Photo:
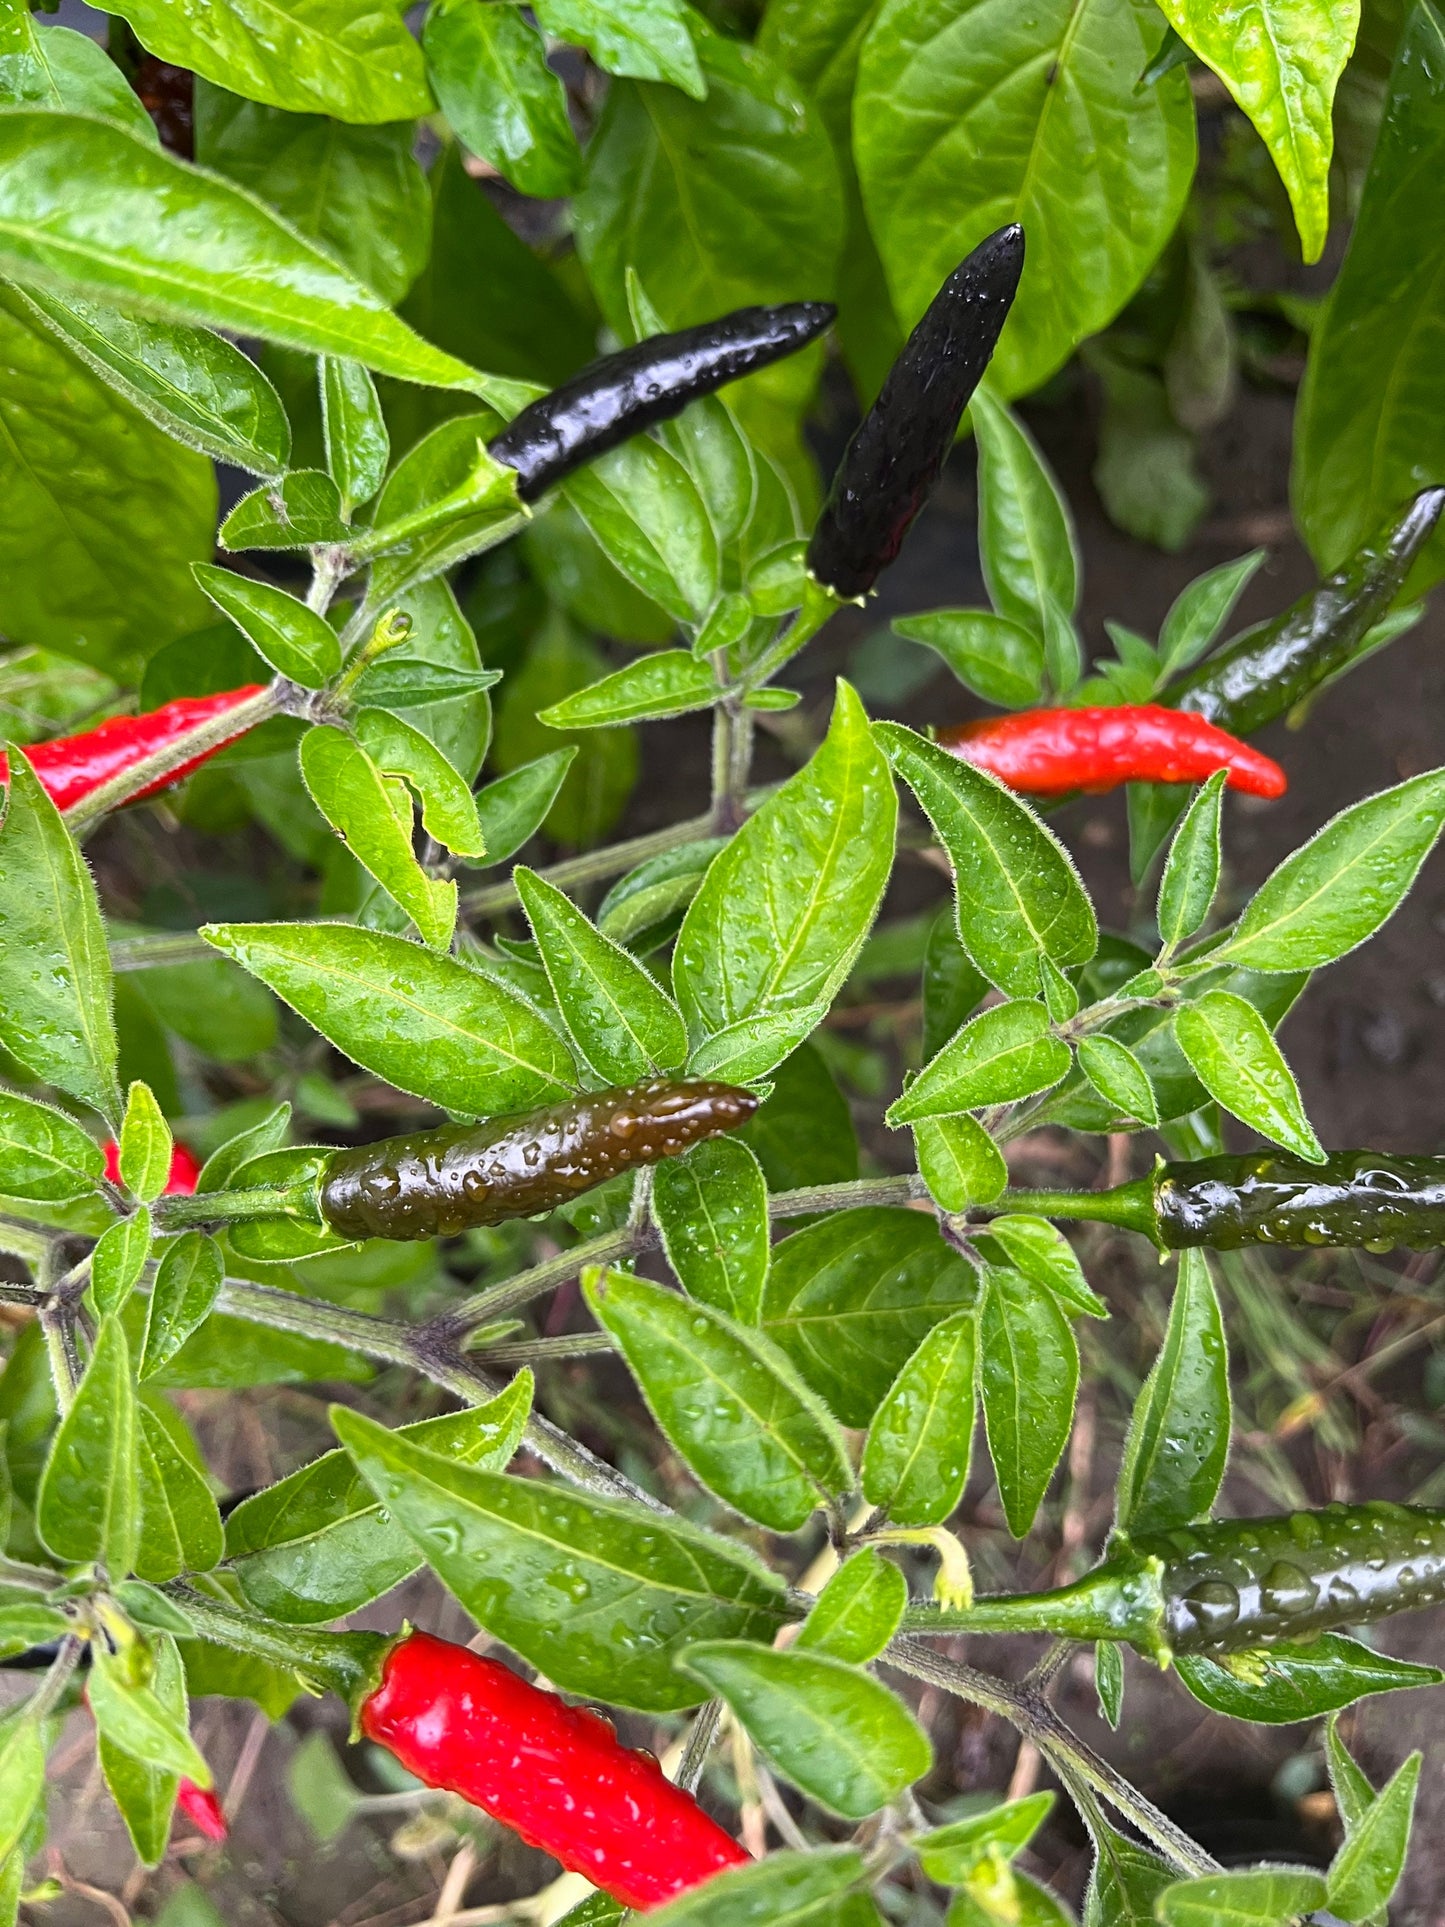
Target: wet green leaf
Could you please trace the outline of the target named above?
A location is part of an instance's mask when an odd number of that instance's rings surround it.
[[[583,163],[569,120],[564,86],[548,67],[543,39],[517,8],[475,0],[450,0],[428,12],[423,39],[429,78],[450,125],[463,143],[524,194],[550,199],[571,193],[579,183]]]
[[[656,1168],[652,1201],[668,1262],[688,1296],[721,1311],[744,1326],[757,1324],[771,1254],[766,1182],[757,1159],[743,1141],[723,1136],[692,1147],[681,1157],[669,1158]]]
[[[669,82],[694,98],[702,98],[706,91],[689,30],[687,10],[675,0],[540,0],[536,10],[539,23],[548,33],[585,48],[607,74]]]
[[[979,388],[970,405],[970,417],[978,447],[979,527],[980,557],[989,594],[998,615],[1041,637],[1051,604],[1071,615],[1078,605],[1080,566],[1072,518],[1055,478],[1027,430],[987,387]]]
[[[1009,1529],[1017,1539],[1026,1535],[1069,1437],[1079,1376],[1078,1349],[1071,1326],[1052,1294],[1038,1289],[1017,1270],[989,1266],[979,1330],[980,1379],[987,1436]]]
[[[1181,1253],[1178,1278],[1163,1344],[1134,1408],[1119,1478],[1116,1520],[1119,1529],[1142,1533],[1168,1530],[1208,1516],[1223,1479],[1231,1435],[1232,1415],[1227,1346],[1222,1318],[1204,1252]]]
[[[885,1509],[891,1522],[903,1526],[941,1525],[958,1505],[967,1479],[976,1417],[975,1363],[978,1335],[978,1315],[972,1310],[951,1315],[927,1334],[890,1387],[870,1425],[862,1463],[862,1488],[870,1503]]]
[[[1014,1101],[1052,1087],[1066,1075],[1072,1063],[1068,1047],[1052,1033],[1048,1012],[1038,1001],[1020,999],[992,1006],[970,1020],[923,1070],[888,1110],[885,1121],[892,1127],[929,1117],[955,1114],[994,1104]]]
[[[192,1230],[165,1244],[150,1296],[144,1345],[139,1371],[142,1380],[152,1377],[166,1366],[209,1315],[221,1287],[225,1263],[214,1239]]]
[[[341,666],[340,644],[332,627],[303,602],[272,585],[205,563],[193,564],[193,574],[205,594],[227,618],[233,622],[275,671],[306,688],[319,689],[336,676]]]
[[[94,1642],[88,1692],[98,1731],[115,1746],[137,1760],[189,1778],[203,1789],[211,1785],[210,1769],[191,1739],[183,1713],[164,1701],[154,1687],[138,1683],[128,1676],[125,1656],[110,1654],[102,1642]]]
[[[1168,1927],[1281,1927],[1325,1902],[1325,1882],[1318,1873],[1305,1869],[1263,1868],[1246,1871],[1214,1874],[1183,1881],[1164,1890],[1156,1905],[1156,1917]]]
[[[1327,1906],[1348,1922],[1364,1921],[1386,1907],[1403,1873],[1422,1761],[1418,1750],[1407,1758],[1366,1810],[1352,1825],[1327,1874]]]
[[[1222,990],[1213,990],[1178,1009],[1173,1020],[1176,1039],[1204,1087],[1227,1110],[1267,1138],[1313,1162],[1324,1162],[1325,1154],[1307,1118],[1293,1075],[1263,1016],[1244,999]]]
[[[386,778],[401,777],[417,796],[425,832],[444,848],[464,857],[478,857],[485,853],[474,799],[468,782],[434,743],[418,727],[382,708],[368,707],[358,710],[353,720],[357,740]]]
[[[940,610],[893,620],[893,633],[935,650],[959,681],[986,700],[1007,708],[1022,708],[1041,699],[1045,649],[1040,636],[1001,615],[982,609]]]
[[[723,694],[710,662],[697,660],[689,651],[677,650],[650,655],[569,696],[541,713],[540,720],[559,728],[603,727],[624,722],[655,719],[712,707]]]
[[[328,469],[341,494],[344,513],[371,500],[383,482],[390,454],[390,439],[374,381],[361,363],[328,355],[320,360],[320,398]]]
[[[718,596],[720,566],[714,529],[700,491],[683,463],[660,444],[642,436],[606,454],[573,475],[564,486],[566,499],[579,514],[609,560],[639,590],[680,622],[699,622]],[[707,665],[692,663],[692,673],[696,677]]]
[[[137,1542],[138,1516],[136,1472],[136,1400],[125,1333],[115,1316],[103,1320],[93,1353],[74,1400],[53,1439],[36,1501],[36,1524],[42,1539],[55,1556],[68,1564],[102,1563],[114,1578],[130,1572]]]
[[[535,833],[550,811],[577,751],[572,746],[552,752],[518,768],[489,784],[476,795],[476,804],[489,864],[500,863],[516,853]]]
[[[1089,1285],[1077,1255],[1064,1234],[1047,1220],[1027,1214],[1006,1213],[977,1228],[978,1250],[992,1263],[1004,1263],[1020,1273],[1032,1283],[1050,1292],[1070,1314],[1102,1318],[1109,1316],[1106,1304]]]
[[[871,1927],[879,1918],[866,1894],[858,1891],[868,1879],[863,1858],[855,1847],[825,1846],[805,1852],[773,1852],[763,1861],[723,1872],[653,1913],[657,1927]]]
[[[1002,1154],[979,1120],[966,1113],[916,1121],[913,1131],[918,1167],[936,1204],[949,1213],[961,1213],[975,1205],[993,1202],[1007,1185],[1007,1167]]]
[[[921,1866],[930,1879],[947,1886],[957,1886],[981,1862],[989,1858],[995,1848],[1009,1860],[1026,1847],[1049,1814],[1056,1800],[1053,1792],[1040,1792],[1015,1800],[1007,1800],[983,1812],[922,1834],[914,1842]]]
[[[215,1498],[181,1419],[160,1399],[138,1406],[137,1462],[140,1524],[135,1570],[142,1578],[160,1585],[184,1572],[208,1572],[220,1562],[223,1549],[223,1532]]]
[[[1340,1709],[1370,1694],[1427,1686],[1445,1678],[1438,1669],[1393,1659],[1341,1634],[1323,1633],[1306,1643],[1277,1642],[1268,1647],[1213,1659],[1199,1654],[1176,1655],[1175,1666],[1181,1681],[1195,1698],[1218,1713],[1263,1724],[1292,1724]]]
[[[12,1093],[0,1092],[0,1193],[21,1199],[61,1202],[88,1194],[103,1175],[104,1159],[99,1146],[80,1126],[58,1109]]]
[[[1227,771],[1219,769],[1199,790],[1175,833],[1161,879],[1157,913],[1161,942],[1170,949],[1192,936],[1204,925],[1218,888],[1221,861],[1220,818]]]
[[[1125,1117],[1156,1125],[1159,1121],[1158,1105],[1147,1073],[1138,1058],[1120,1041],[1104,1034],[1081,1037],[1076,1047],[1079,1067],[1095,1090],[1115,1111]]]
[[[122,1750],[109,1735],[98,1735],[97,1756],[108,1788],[124,1820],[139,1859],[145,1867],[157,1865],[165,1855],[180,1775],[164,1767],[154,1766]],[[166,1715],[182,1727],[189,1721],[184,1669],[173,1640],[163,1638],[154,1642],[154,1669],[149,1686]]]
[[[872,1547],[864,1547],[848,1557],[823,1587],[796,1640],[797,1648],[858,1666],[880,1655],[897,1630],[908,1602],[908,1584],[902,1571]]]

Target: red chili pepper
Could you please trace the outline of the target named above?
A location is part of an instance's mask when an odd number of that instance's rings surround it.
[[[1279,764],[1193,713],[1150,704],[1030,710],[938,731],[939,746],[989,772],[1018,792],[1049,796],[1078,791],[1101,793],[1133,780],[1169,783],[1199,783],[1222,767],[1229,772],[1228,787],[1270,799],[1284,794],[1288,779]]]
[[[43,788],[62,811],[69,809],[105,782],[135,767],[203,722],[223,714],[259,693],[262,685],[249,685],[208,697],[179,698],[143,715],[112,718],[89,731],[26,747],[26,753]],[[225,743],[218,743],[137,793],[132,802],[174,784],[209,760]],[[0,781],[8,781],[8,764],[0,753]]]
[[[228,1837],[228,1825],[215,1791],[202,1789],[187,1779],[182,1778],[177,1793],[176,1806],[199,1830],[208,1839],[219,1842]]]
[[[163,1195],[190,1195],[195,1191],[201,1168],[193,1154],[182,1144],[176,1143],[173,1148],[171,1163]],[[105,1160],[105,1177],[112,1183],[120,1183],[119,1146],[115,1140],[108,1140],[102,1147]]]
[[[604,1719],[523,1681],[500,1663],[424,1634],[412,1633],[386,1655],[380,1685],[360,1704],[359,1730],[394,1754],[423,1783],[458,1793],[630,1908],[651,1909],[750,1856],[701,1809],[694,1797],[669,1783],[652,1756],[623,1747]]]

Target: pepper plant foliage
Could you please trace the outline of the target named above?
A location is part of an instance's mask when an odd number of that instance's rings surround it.
[[[1295,455],[1299,517],[1329,585],[1295,617],[1289,674],[1254,674],[1250,730],[1403,629],[1437,567],[1445,365],[1436,341],[1445,23],[1433,4],[1083,0],[1006,10],[965,0],[772,0],[764,12],[662,0],[432,0],[419,30],[372,0],[125,0],[103,45],[0,0],[0,685],[12,721],[0,862],[0,1304],[0,1657],[53,1653],[39,1688],[0,1710],[0,1924],[39,1878],[47,1750],[85,1683],[102,1774],[143,1864],[162,1859],[178,1790],[211,1780],[189,1728],[189,1695],[251,1697],[278,1719],[304,1685],[344,1673],[336,1626],[426,1566],[487,1634],[556,1688],[688,1732],[682,1784],[784,1820],[783,1846],[670,1902],[667,1923],[934,1921],[977,1927],[1067,1921],[1068,1909],[1018,1865],[1052,1795],[956,1814],[916,1707],[918,1681],[1010,1720],[1077,1807],[1095,1854],[1084,1917],[1096,1926],[1378,1918],[1403,1870],[1418,1762],[1377,1791],[1328,1728],[1344,1841],[1330,1867],[1225,1871],[1062,1724],[1046,1698],[1062,1647],[1028,1677],[987,1674],[929,1635],[1041,1630],[1091,1643],[1106,1718],[1128,1718],[1122,1644],[1177,1672],[1178,1690],[1239,1720],[1302,1721],[1441,1675],[1373,1651],[1349,1627],[1440,1594],[1440,1519],[1384,1507],[1246,1528],[1212,1524],[1231,1431],[1227,1265],[1189,1249],[1121,1457],[1113,1532],[1092,1574],[1051,1594],[975,1598],[968,1531],[949,1530],[970,1479],[1024,1540],[1068,1449],[1088,1329],[1108,1313],[1041,1193],[1010,1201],[1006,1150],[1035,1129],[1146,1134],[1179,1160],[1220,1152],[1226,1112],[1306,1174],[1326,1158],[1274,1033],[1311,979],[1391,918],[1445,826],[1445,767],[1341,806],[1244,904],[1221,900],[1224,784],[1130,786],[1138,928],[1108,933],[1047,814],[840,684],[820,718],[778,679],[840,607],[804,564],[819,482],[801,432],[824,352],[806,348],[583,466],[535,505],[488,444],[597,350],[762,302],[837,299],[841,351],[865,399],[958,259],[1008,221],[1027,235],[1025,278],[972,415],[988,608],[921,611],[894,624],[989,704],[1171,702],[1207,681],[1257,555],[1213,571],[1088,671],[1069,509],[1011,403],[1085,349],[1107,400],[1099,485],[1128,527],[1177,542],[1199,511],[1189,435],[1218,417],[1249,318],[1210,260],[1221,190],[1197,186],[1191,64],[1213,67],[1279,167],[1307,258],[1322,252],[1333,193],[1355,227],[1311,345]],[[510,1136],[518,1167],[447,1203],[442,1239],[347,1241],[322,1210],[335,1145],[451,1121]],[[331,1434],[286,1477],[225,1509],[178,1393],[276,1385],[344,1390]],[[902,963],[922,1014],[888,1104],[894,1168],[862,1174],[825,1019]],[[20,746],[112,713],[256,688],[59,808]],[[637,725],[711,715],[708,807],[657,832],[608,842],[637,776]],[[547,1178],[563,1130],[602,1111],[640,1163],[524,1222],[499,1223],[508,1182]],[[473,181],[469,155],[525,197],[568,197],[576,248],[527,246]],[[136,92],[194,73],[194,159],[159,142]],[[930,847],[952,877],[924,921],[884,908],[900,856]],[[670,1090],[733,1086],[727,1134],[667,1142]],[[623,1473],[603,1457],[621,1362],[651,1423]],[[755,781],[758,718],[797,752],[785,782]],[[703,1779],[719,1711],[732,1729],[737,1785]],[[154,813],[114,811],[233,742]],[[577,1279],[587,1330],[538,1309]],[[177,829],[215,839],[187,877],[171,855]],[[1168,1245],[1162,1204],[1116,1216]],[[178,1182],[177,1138],[205,1159],[196,1184]],[[1268,198],[1235,196],[1230,219],[1262,225]]]

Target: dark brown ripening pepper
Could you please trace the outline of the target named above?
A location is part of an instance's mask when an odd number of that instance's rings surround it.
[[[609,1089],[520,1116],[405,1135],[335,1154],[320,1177],[320,1214],[333,1231],[346,1238],[423,1239],[547,1212],[623,1171],[659,1161],[744,1123],[759,1102],[750,1091],[711,1081],[678,1081],[660,1078],[629,1087]]]
[[[1024,263],[1024,231],[1013,223],[988,236],[949,276],[898,355],[877,397],[850,442],[835,473],[807,553],[807,570],[817,582],[845,601],[864,595],[898,554],[907,531],[937,483],[965,409],[990,360],[1016,294]]]
[[[517,471],[519,498],[531,504],[579,467],[681,411],[693,401],[801,349],[825,331],[836,315],[832,303],[797,302],[771,307],[747,307],[693,328],[651,337],[598,360],[521,411],[489,444],[489,454]]]
[[[1343,565],[1281,615],[1250,630],[1192,668],[1167,688],[1162,699],[1172,706],[1194,712],[1235,735],[1249,735],[1285,713],[1323,683],[1350,666],[1360,652],[1370,630],[1388,612],[1404,584],[1415,559],[1434,530],[1445,505],[1445,487],[1423,489]]]
[[[1158,1164],[1151,1176],[1096,1193],[1009,1191],[994,1209],[1111,1222],[1138,1231],[1163,1248],[1235,1249],[1257,1243],[1297,1247],[1343,1246],[1386,1250],[1397,1245],[1420,1249],[1445,1247],[1445,1158],[1342,1149],[1316,1164],[1275,1150]]]
[[[910,1611],[904,1625],[913,1631],[1046,1632],[1070,1638],[1121,1640],[1152,1656],[1238,1652],[1357,1625],[1445,1601],[1445,1512],[1378,1501],[1262,1518],[1214,1521],[1137,1535],[1120,1535],[1103,1563],[1071,1585],[1046,1593],[981,1596],[962,1612]]]

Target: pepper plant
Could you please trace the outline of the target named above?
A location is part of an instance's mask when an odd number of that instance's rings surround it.
[[[1179,2],[1038,7],[1025,21],[961,0],[689,9],[678,0],[432,0],[416,37],[397,6],[125,3],[101,43],[3,0],[0,23],[0,312],[7,799],[0,834],[0,1304],[0,1656],[41,1679],[0,1711],[0,1924],[43,1902],[46,1760],[64,1714],[93,1720],[100,1772],[143,1866],[164,1858],[174,1808],[220,1828],[190,1696],[250,1698],[279,1718],[302,1689],[341,1695],[358,1733],[593,1882],[572,1921],[650,1910],[672,1923],[1067,1922],[1068,1906],[1017,1864],[1049,1812],[1050,1792],[957,1810],[919,1711],[919,1683],[1010,1722],[1076,1809],[1093,1853],[1083,1918],[1097,1927],[1380,1918],[1403,1871],[1419,1758],[1376,1790],[1330,1723],[1324,1741],[1344,1838],[1329,1866],[1224,1870],[1054,1710],[1059,1670],[1082,1648],[1110,1725],[1128,1717],[1124,1646],[1217,1714],[1282,1724],[1444,1678],[1353,1635],[1445,1593],[1445,1514],[1376,1500],[1261,1519],[1215,1518],[1232,1442],[1230,1340],[1276,1275],[1230,1268],[1255,1246],[1445,1244],[1439,1161],[1320,1145],[1275,1032],[1312,979],[1389,921],[1445,828],[1445,767],[1341,807],[1243,903],[1222,888],[1229,772],[1277,794],[1278,766],[1239,742],[1403,631],[1439,568],[1441,361],[1419,347],[1433,284],[1407,243],[1445,129],[1439,12],[1358,7],[1283,8],[1274,70],[1242,20]],[[1299,513],[1325,577],[1272,623],[1227,634],[1257,554],[1212,570],[1089,671],[1069,510],[1012,403],[1084,351],[1109,399],[1100,483],[1145,447],[1178,485],[1181,425],[1202,426],[1203,329],[1232,338],[1209,250],[1224,188],[1192,189],[1192,62],[1209,62],[1278,160],[1308,257],[1324,246],[1335,89],[1380,129],[1336,291],[1314,330],[1297,453]],[[870,713],[846,679],[816,719],[786,681],[791,664],[889,566],[969,414],[989,608],[921,611],[893,625],[999,710],[1051,709],[1050,773],[997,778],[970,747]],[[1058,1223],[1101,1218],[1172,1260],[1168,1320],[1123,1445],[1112,1524],[1087,1572],[1012,1592],[959,1507],[981,1491],[1016,1541],[1036,1532],[1108,1306]],[[255,1492],[219,1488],[180,1395],[278,1384],[338,1391],[320,1448]],[[921,1020],[889,1067],[889,1157],[866,1170],[827,1060],[830,1012],[903,957]],[[1138,924],[1108,933],[1034,790],[1127,781]],[[697,815],[609,842],[635,774],[637,727],[711,720]],[[1133,1181],[1081,1192],[1009,1184],[1042,1127],[1143,1141]],[[801,432],[834,316],[865,411],[825,495]],[[390,1595],[426,1568],[506,1660],[407,1628]],[[265,829],[274,878],[246,878],[244,857],[177,884],[167,839],[255,851]],[[674,1743],[668,1774],[560,1695],[642,1717]],[[997,1673],[958,1643],[982,1634],[1049,1638]],[[937,886],[924,920],[888,907],[894,876],[914,862]],[[1095,715],[1136,753],[1059,765]],[[760,719],[798,752],[781,783],[754,770]],[[573,255],[535,207],[572,193]],[[621,1385],[641,1422],[606,1453]],[[506,180],[510,226],[472,175]],[[1231,1156],[1226,1116],[1265,1147]]]

